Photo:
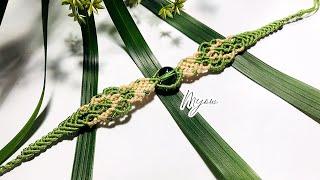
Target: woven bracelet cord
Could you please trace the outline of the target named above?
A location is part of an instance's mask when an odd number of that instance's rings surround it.
[[[236,55],[250,48],[261,39],[281,29],[285,25],[299,20],[314,14],[319,8],[320,0],[314,0],[314,6],[308,9],[304,9],[294,14],[279,20],[273,22],[254,31],[249,31],[223,39],[216,39],[209,42],[202,43],[195,54],[180,61],[177,67],[171,71],[158,77],[157,72],[153,78],[141,78],[127,85],[119,87],[111,87],[104,89],[102,93],[95,96],[91,99],[90,103],[82,106],[74,113],[69,117],[58,125],[59,126],[49,133],[22,150],[21,154],[4,165],[0,167],[0,176],[10,171],[24,162],[32,160],[35,157],[44,152],[52,146],[69,137],[75,137],[84,127],[93,127],[94,125],[101,124],[107,125],[115,121],[115,119],[123,117],[127,115],[136,107],[147,99],[153,96],[156,88],[165,89],[178,88],[183,81],[189,81],[207,73],[219,73],[232,63]],[[161,84],[161,82],[175,75],[175,82],[170,85]]]

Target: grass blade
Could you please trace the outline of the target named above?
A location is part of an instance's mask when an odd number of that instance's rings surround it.
[[[44,78],[42,90],[41,94],[36,107],[32,114],[25,125],[24,126],[19,132],[5,147],[0,150],[0,164],[1,164],[5,161],[21,147],[35,132],[36,129],[40,126],[44,119],[44,117],[49,107],[49,105],[47,105],[43,112],[42,112],[40,116],[38,116],[41,106],[42,105],[45,92],[46,78],[47,56],[47,32],[48,18],[49,4],[49,0],[42,0],[42,21],[43,35],[44,53],[45,57],[44,58]],[[4,2],[1,2],[1,9],[2,11],[2,6]],[[1,14],[0,13],[0,18],[2,18]]]
[[[247,52],[246,52],[241,55],[236,56],[236,61],[231,65],[237,70],[249,78],[295,107],[319,123],[320,123],[320,91],[317,89],[304,83],[285,74],[273,68]],[[165,19],[166,22],[174,27],[199,44],[205,41],[209,41],[216,38],[224,38],[223,36],[202,23],[198,21],[183,11],[180,16],[175,16],[173,19],[169,18]],[[158,13],[162,6],[161,4],[166,4],[166,1],[148,0],[143,0],[142,4],[148,9],[158,16]]]
[[[98,48],[96,30],[94,17],[92,14],[90,17],[86,14],[86,24],[81,24],[81,28],[83,41],[83,55],[84,53],[83,62],[83,73],[82,80],[81,101],[81,105],[89,103],[91,97],[97,94],[98,76]],[[96,134],[96,129],[92,128],[85,131],[77,137],[77,142],[76,149],[73,166],[72,176],[72,180],[84,179],[88,180],[92,179],[92,174],[94,159],[95,144]]]
[[[8,0],[1,0],[0,3],[0,25],[1,25],[4,14],[7,6]]]
[[[183,95],[180,91],[177,95],[167,96],[159,96],[159,97],[174,119],[182,131],[203,159],[209,168],[216,177],[220,179],[260,179],[256,174],[248,165],[211,127],[199,114],[190,119],[187,115],[187,110],[181,111],[179,108]],[[123,2],[118,0],[104,0],[105,4],[114,23],[118,31],[126,46],[127,51],[146,78],[151,76],[161,67],[143,38]]]

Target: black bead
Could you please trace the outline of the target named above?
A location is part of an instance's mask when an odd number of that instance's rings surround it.
[[[166,79],[159,82],[161,84],[166,85],[170,85],[175,83],[177,79],[177,75],[175,74],[172,75],[172,76]],[[158,77],[161,77],[162,75],[166,75],[165,74],[170,72],[173,71],[173,68],[169,67],[164,67],[160,69],[158,73]]]
[[[171,71],[173,71],[173,68],[168,66],[167,66],[165,67],[164,67],[159,70],[157,76],[158,74],[158,78],[159,77]]]
[[[160,69],[157,74],[157,77],[161,78],[161,76],[165,75],[165,74],[170,72],[173,71],[173,74],[169,77],[167,79],[161,80],[158,83],[155,88],[156,93],[162,95],[171,95],[176,93],[179,91],[179,87],[173,88],[169,88],[169,86],[175,84],[178,78],[177,72],[171,67],[164,67]]]

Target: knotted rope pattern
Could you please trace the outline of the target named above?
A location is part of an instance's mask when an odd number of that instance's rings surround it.
[[[220,73],[233,62],[235,56],[253,46],[261,39],[281,29],[285,25],[311,15],[319,9],[319,0],[314,0],[314,7],[302,10],[294,14],[279,20],[273,22],[254,31],[249,31],[223,39],[216,39],[209,42],[205,42],[200,45],[197,52],[193,56],[186,58],[179,62],[178,66],[173,70],[162,75],[159,74],[159,70],[152,78],[141,78],[127,85],[119,87],[111,87],[104,89],[102,93],[95,96],[91,99],[90,103],[82,106],[74,113],[64,121],[56,128],[45,136],[30,145],[21,152],[15,159],[0,167],[0,176],[20,165],[22,163],[31,160],[60,141],[69,137],[73,137],[77,135],[79,131],[86,127],[92,127],[98,124],[108,124],[116,119],[127,115],[133,110],[135,106],[151,96],[154,96],[155,89],[167,90],[179,88],[182,82],[191,78],[195,78],[208,72],[215,73]],[[175,81],[170,84],[163,83],[165,80],[174,78]]]
[[[205,42],[200,45],[197,52],[192,56],[182,60],[178,65],[186,78],[194,78],[194,76],[198,76],[206,73],[209,71],[212,73],[219,73],[223,71],[235,58],[235,56],[244,51],[255,45],[258,41],[274,33],[283,28],[284,25],[300,20],[311,15],[316,12],[319,8],[319,0],[314,0],[314,6],[308,9],[301,10],[294,14],[279,20],[273,22],[254,31],[250,31],[241,33],[237,35],[229,37],[225,39],[215,39],[209,42]]]

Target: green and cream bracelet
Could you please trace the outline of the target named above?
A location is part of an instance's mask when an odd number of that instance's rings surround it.
[[[195,54],[180,61],[176,68],[166,67],[158,70],[152,78],[142,78],[134,81],[129,84],[118,87],[111,87],[104,89],[102,93],[92,97],[90,103],[82,106],[75,112],[65,120],[60,123],[57,128],[52,131],[27,147],[17,157],[6,164],[0,167],[0,176],[10,171],[24,162],[31,160],[54,145],[70,136],[74,137],[84,128],[90,128],[98,124],[107,125],[114,122],[116,119],[121,118],[129,114],[134,109],[147,102],[147,100],[156,94],[168,95],[177,92],[183,82],[191,82],[208,73],[220,73],[234,61],[236,55],[243,52],[253,46],[261,39],[281,29],[285,25],[311,15],[319,9],[319,0],[314,0],[314,6],[308,9],[304,9],[294,14],[279,20],[273,22],[254,31],[249,31],[223,39],[216,39],[209,42],[202,43]],[[93,8],[89,11],[93,11],[100,8],[100,0],[95,0],[93,5],[88,4],[82,8]],[[72,0],[64,0],[64,5],[74,1]],[[73,8],[74,13],[79,10]]]

